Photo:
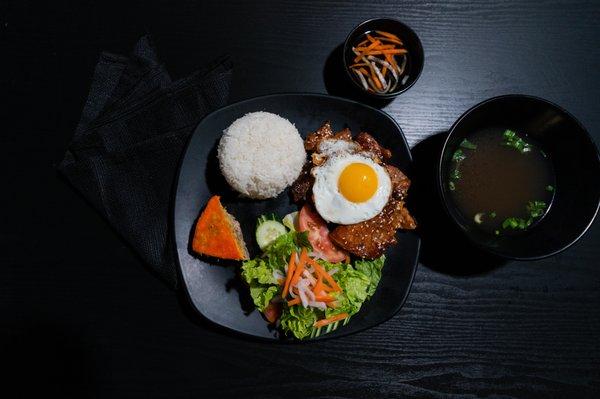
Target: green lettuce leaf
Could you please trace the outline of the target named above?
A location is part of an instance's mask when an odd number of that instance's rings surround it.
[[[265,249],[263,256],[267,258],[269,262],[274,262],[282,271],[289,259],[290,255],[293,251],[300,251],[302,247],[306,247],[309,251],[313,251],[308,240],[308,232],[299,232],[291,231],[280,236]]]
[[[305,308],[301,306],[285,307],[280,319],[281,325],[284,331],[292,333],[296,338],[301,339],[309,336],[312,332],[314,323],[318,320],[315,311],[309,308]]]
[[[277,279],[273,276],[274,269],[273,264],[269,264],[263,259],[258,258],[243,262],[241,275],[248,284],[255,282],[262,284],[277,284]]]
[[[342,289],[342,293],[337,293],[336,307],[332,309],[328,308],[326,312],[326,317],[330,317],[337,314],[343,313],[347,313],[351,316],[357,313],[360,309],[362,304],[367,298],[367,293],[370,283],[370,279],[363,273],[356,270],[350,265],[345,266],[339,265],[342,269],[333,275],[334,278]]]
[[[271,299],[278,293],[279,289],[276,278],[272,275],[274,270],[272,265],[268,263],[263,259],[259,258],[243,262],[241,276],[249,284],[250,290],[250,294],[257,309],[262,312],[268,305]]]
[[[250,294],[253,300],[254,304],[259,311],[263,312],[269,304],[273,297],[277,295],[279,290],[278,286],[272,285],[268,285],[252,283],[250,285]]]
[[[370,280],[369,286],[367,290],[367,299],[371,297],[375,292],[378,284],[381,278],[382,269],[385,261],[385,255],[373,260],[357,260],[355,263],[355,267],[357,271],[361,272],[367,276]]]

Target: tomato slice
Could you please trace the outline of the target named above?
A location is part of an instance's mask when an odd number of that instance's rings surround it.
[[[312,246],[315,253],[327,261],[334,263],[340,262],[346,259],[347,253],[335,246],[329,237],[329,231],[325,222],[315,210],[309,205],[304,205],[300,211],[298,221],[299,227],[299,231],[308,231],[308,239]]]
[[[281,304],[271,301],[264,311],[263,314],[267,320],[271,323],[274,323],[280,318],[281,314]]]

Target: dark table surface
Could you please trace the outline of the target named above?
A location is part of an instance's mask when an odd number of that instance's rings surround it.
[[[78,120],[100,50],[127,53],[140,35],[151,33],[165,64],[174,77],[186,75],[214,56],[228,51],[236,62],[232,100],[279,91],[337,92],[326,71],[335,49],[354,25],[372,16],[395,16],[411,26],[421,36],[426,56],[425,71],[412,89],[384,108],[400,123],[421,165],[426,165],[430,149],[425,138],[445,131],[463,111],[485,98],[506,93],[524,93],[544,97],[570,110],[600,141],[600,43],[600,3],[591,1],[346,1],[278,2],[252,1],[120,2],[69,1],[31,2],[23,0],[1,4],[3,111],[0,156],[2,181],[0,237],[0,360],[11,371],[2,375],[2,389],[19,388],[20,397],[37,390],[45,394],[61,393],[63,397],[325,397],[469,397],[482,396],[547,397],[592,397],[600,395],[600,227],[597,222],[577,244],[559,255],[540,261],[497,264],[463,254],[460,243],[450,245],[438,233],[425,238],[422,259],[407,303],[393,319],[373,329],[344,338],[306,345],[270,344],[229,336],[204,324],[193,315],[183,300],[150,273],[105,223],[55,172]]]

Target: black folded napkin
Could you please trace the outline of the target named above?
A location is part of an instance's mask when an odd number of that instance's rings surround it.
[[[232,72],[230,60],[226,56],[216,60],[187,78],[172,82],[164,66],[158,61],[154,47],[147,36],[139,40],[129,58],[103,52],[95,69],[92,85],[76,131],[59,169],[73,185],[107,220],[157,274],[173,288],[177,288],[177,274],[174,262],[174,251],[168,222],[173,181],[183,148],[194,128],[203,116],[227,103]]]

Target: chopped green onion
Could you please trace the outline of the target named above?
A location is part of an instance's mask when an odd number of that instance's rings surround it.
[[[454,191],[455,189],[455,183],[452,181],[451,180],[448,184],[448,186],[450,190],[450,191]]]
[[[515,138],[516,134],[515,132],[509,129],[506,129],[503,134],[504,139],[507,140],[511,140]]]
[[[541,217],[544,213],[546,209],[546,203],[543,201],[530,201],[526,206],[531,218],[536,218]]]
[[[550,185],[547,185],[545,189],[547,190],[545,191],[553,192],[554,190],[554,186]]]
[[[450,174],[450,178],[454,180],[456,180],[460,179],[460,173],[458,169],[453,169]]]
[[[502,228],[505,229],[524,229],[528,227],[531,223],[532,219],[526,220],[522,218],[511,217],[506,219],[505,219],[502,224]]]
[[[488,215],[492,218],[495,218],[496,217],[496,213],[497,212],[493,211]]]
[[[465,138],[466,139],[463,139],[459,146],[466,149],[475,150],[477,147],[477,145],[476,145]]]
[[[509,228],[514,229],[519,229],[523,230],[529,227],[533,223],[534,219],[541,217],[544,213],[547,205],[544,201],[539,201],[529,201],[526,207],[527,211],[529,214],[529,218],[527,219],[512,217],[505,219],[502,224],[502,228],[507,229]]]
[[[504,145],[512,147],[518,150],[519,152],[524,153],[531,151],[531,145],[527,143],[513,131],[509,129],[506,129],[503,134],[504,141]]]
[[[467,158],[461,149],[457,149],[453,154],[452,159],[452,161],[457,162],[461,162],[465,160]]]
[[[505,229],[510,227],[511,228],[515,228],[518,226],[518,222],[516,218],[511,218],[508,218],[503,221],[502,226]]]
[[[495,230],[494,233],[496,236],[500,235],[500,231],[499,230]]]

